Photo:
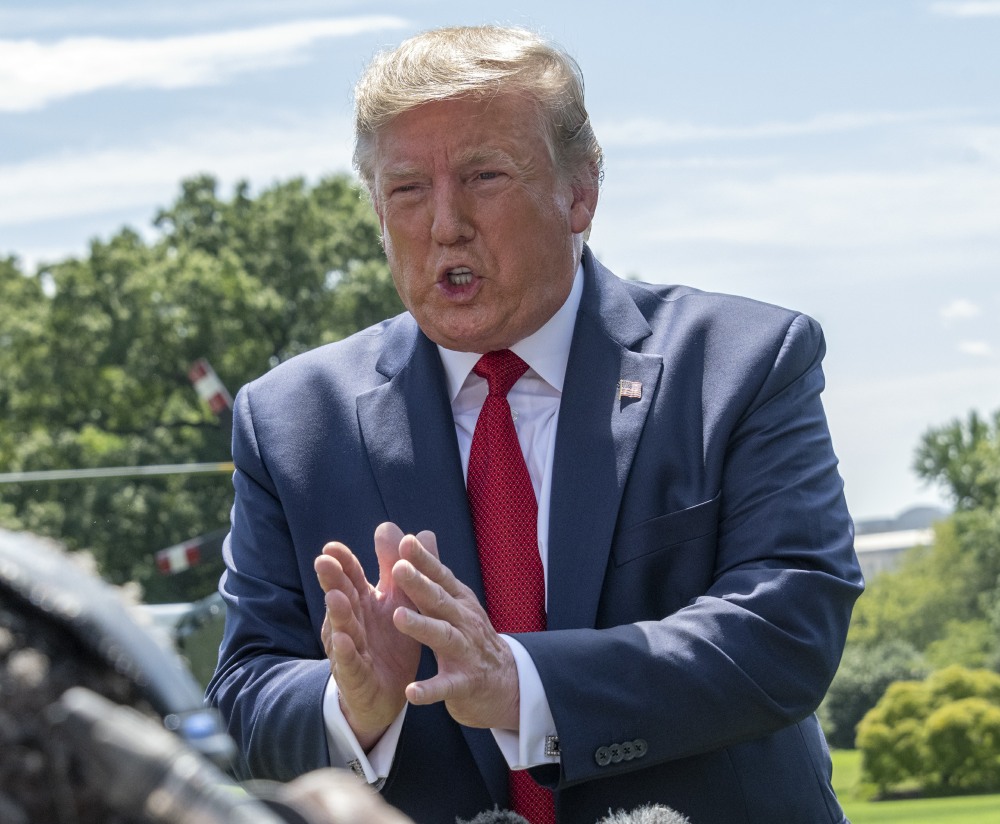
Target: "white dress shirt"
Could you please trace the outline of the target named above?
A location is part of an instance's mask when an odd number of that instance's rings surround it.
[[[540,330],[510,348],[530,366],[508,393],[515,427],[538,503],[538,546],[547,583],[548,530],[553,462],[559,407],[572,337],[583,288],[583,271],[579,266],[570,294],[564,304]],[[524,647],[510,636],[502,636],[511,648],[517,665],[520,693],[520,730],[516,731],[495,729],[491,730],[510,768],[517,769],[558,761],[558,756],[545,755],[546,738],[557,732],[538,672]],[[369,753],[365,754],[341,712],[336,684],[331,676],[325,693],[323,710],[332,762],[347,765],[371,784],[379,784],[388,775],[395,753],[406,707]],[[447,379],[463,472],[467,472],[475,424],[487,394],[487,382],[471,371],[481,355],[439,348]]]

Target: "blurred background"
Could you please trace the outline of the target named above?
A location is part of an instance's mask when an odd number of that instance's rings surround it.
[[[606,175],[591,241],[598,258],[620,275],[746,295],[804,311],[821,321],[828,339],[826,406],[871,587],[852,628],[840,697],[866,696],[826,724],[838,747],[854,747],[854,725],[894,678],[925,675],[954,663],[998,669],[1000,622],[1000,415],[1000,3],[879,0],[833,3],[641,0],[478,3],[447,0],[340,0],[123,2],[11,0],[0,7],[0,527],[38,532],[92,553],[107,580],[137,583],[202,680],[213,667],[221,614],[214,592],[230,503],[229,402],[240,386],[286,358],[399,311],[370,209],[355,187],[350,167],[352,85],[371,55],[417,31],[441,25],[495,22],[530,26],[564,45],[584,68],[590,114],[606,153]]]

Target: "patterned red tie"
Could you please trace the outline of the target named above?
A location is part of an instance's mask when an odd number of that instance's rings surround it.
[[[473,371],[488,382],[489,391],[478,418],[472,441],[467,478],[467,490],[480,560],[488,615],[495,629],[502,633],[542,631],[546,628],[544,575],[537,542],[537,502],[512,419],[507,393],[529,367],[515,354],[507,349],[488,353],[479,360]],[[526,771],[510,771],[510,808],[534,824],[555,824],[552,793],[537,784]]]

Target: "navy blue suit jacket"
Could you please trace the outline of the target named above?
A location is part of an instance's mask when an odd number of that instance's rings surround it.
[[[806,316],[747,299],[620,280],[584,252],[585,284],[571,349],[558,421],[551,501],[547,632],[519,636],[538,668],[559,731],[562,764],[533,771],[554,789],[560,823],[589,824],[609,811],[656,801],[685,812],[695,824],[817,824],[844,820],[829,784],[831,764],[814,712],[838,665],[853,603],[863,586],[853,547],[853,532],[821,403],[823,339],[819,326]],[[408,532],[434,530],[443,562],[482,598],[481,580],[444,372],[436,348],[406,314],[284,363],[240,391],[235,404],[235,501],[221,589],[228,605],[227,627],[209,696],[225,715],[253,776],[286,779],[329,763],[320,701],[330,671],[319,639],[325,605],[312,562],[327,540],[341,540],[359,554],[370,580],[378,579],[371,538],[376,525],[389,519]],[[506,801],[506,767],[489,731],[460,727],[440,705],[409,708],[384,796],[421,824],[450,824]],[[641,383],[641,398],[621,398],[616,388],[622,379]],[[420,678],[434,672],[434,659],[425,649]]]

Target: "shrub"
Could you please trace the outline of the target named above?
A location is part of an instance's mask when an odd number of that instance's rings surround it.
[[[901,681],[891,685],[873,709],[865,715],[858,727],[857,743],[862,752],[862,774],[864,779],[877,785],[883,795],[899,784],[912,781],[928,792],[1000,791],[1000,675],[989,671],[952,666],[934,673],[922,681]]]

